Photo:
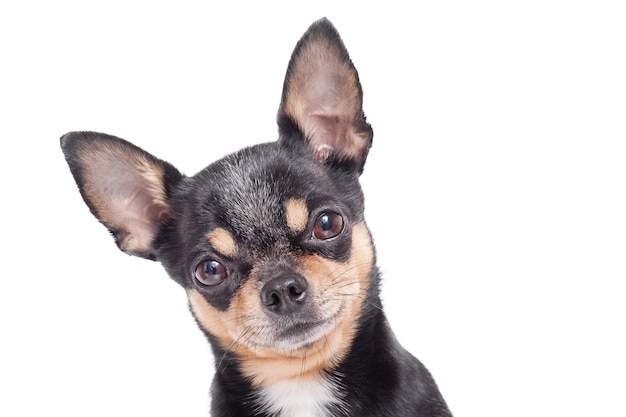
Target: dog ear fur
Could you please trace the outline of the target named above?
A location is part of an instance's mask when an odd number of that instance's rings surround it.
[[[279,127],[282,140],[292,140],[294,127],[305,138],[315,158],[321,162],[332,160],[356,163],[361,172],[374,135],[371,126],[367,123],[362,107],[363,96],[358,74],[336,29],[327,19],[321,19],[311,26],[296,45],[289,64],[284,82],[282,98],[278,116]]]
[[[108,135],[91,132],[72,132],[61,137],[61,145],[67,161],[83,198],[93,214],[106,226],[113,235],[119,248],[129,254],[155,260],[153,244],[161,224],[171,221],[174,215],[169,203],[168,189],[182,178],[182,174],[167,162],[158,159],[127,141]]]

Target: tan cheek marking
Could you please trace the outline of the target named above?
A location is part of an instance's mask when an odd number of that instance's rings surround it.
[[[334,304],[346,303],[345,307],[337,321],[337,326],[333,332],[326,337],[333,342],[328,344],[323,348],[331,350],[323,354],[347,354],[357,330],[357,324],[369,286],[374,256],[373,247],[370,235],[364,223],[353,224],[352,239],[352,251],[350,259],[347,263],[334,262],[317,255],[310,256],[308,260],[303,263],[308,274],[314,274],[324,278],[319,280],[320,290],[323,294],[323,299],[334,300]],[[342,281],[338,286],[337,280]],[[327,273],[332,270],[332,274]]]
[[[249,321],[259,321],[259,301],[258,290],[255,286],[256,278],[250,277],[238,290],[234,296],[229,307],[226,311],[220,311],[211,305],[197,289],[189,289],[187,293],[191,308],[195,317],[203,328],[217,338],[223,348],[227,349],[241,357],[255,354],[245,343],[247,334],[249,330]]]
[[[238,252],[237,245],[231,233],[223,228],[217,228],[210,232],[207,236],[208,241],[215,250],[221,254],[232,258],[236,256]]]
[[[301,199],[289,199],[285,204],[285,212],[287,225],[295,232],[299,232],[303,231],[307,224],[308,220],[309,212],[305,200]]]
[[[228,346],[230,342],[230,338],[228,330],[224,324],[227,319],[227,314],[216,309],[207,302],[200,292],[195,289],[189,289],[187,293],[191,308],[195,317],[203,328],[217,338],[224,346]]]

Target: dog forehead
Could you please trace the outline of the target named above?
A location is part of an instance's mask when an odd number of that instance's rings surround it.
[[[254,172],[248,173],[232,169],[232,173],[218,193],[220,211],[219,215],[235,230],[238,235],[245,237],[252,237],[276,229],[282,216],[282,207],[281,203],[285,189],[278,183],[270,179],[266,172]]]
[[[234,232],[238,238],[259,240],[260,237],[269,238],[284,230],[287,224],[285,213],[285,202],[294,198],[303,199],[315,190],[313,183],[324,184],[327,180],[323,170],[307,159],[284,151],[276,144],[267,144],[244,149],[228,156],[212,164],[194,178],[194,185],[196,204],[199,216],[209,216],[211,224],[226,226]]]

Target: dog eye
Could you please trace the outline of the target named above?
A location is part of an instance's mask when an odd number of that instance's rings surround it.
[[[316,220],[313,231],[313,237],[317,239],[323,240],[328,239],[334,237],[338,235],[342,232],[344,224],[342,216],[337,213],[333,212],[325,212],[320,214]]]
[[[195,274],[195,278],[201,283],[207,286],[214,286],[219,284],[227,278],[228,274],[228,270],[220,263],[216,261],[212,260],[208,260],[201,263],[196,267]]]

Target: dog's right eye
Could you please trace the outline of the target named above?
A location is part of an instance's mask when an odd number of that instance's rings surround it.
[[[195,272],[195,276],[196,280],[203,284],[207,286],[214,286],[219,284],[225,280],[228,276],[228,269],[218,262],[214,260],[207,260],[200,263],[196,268]]]

